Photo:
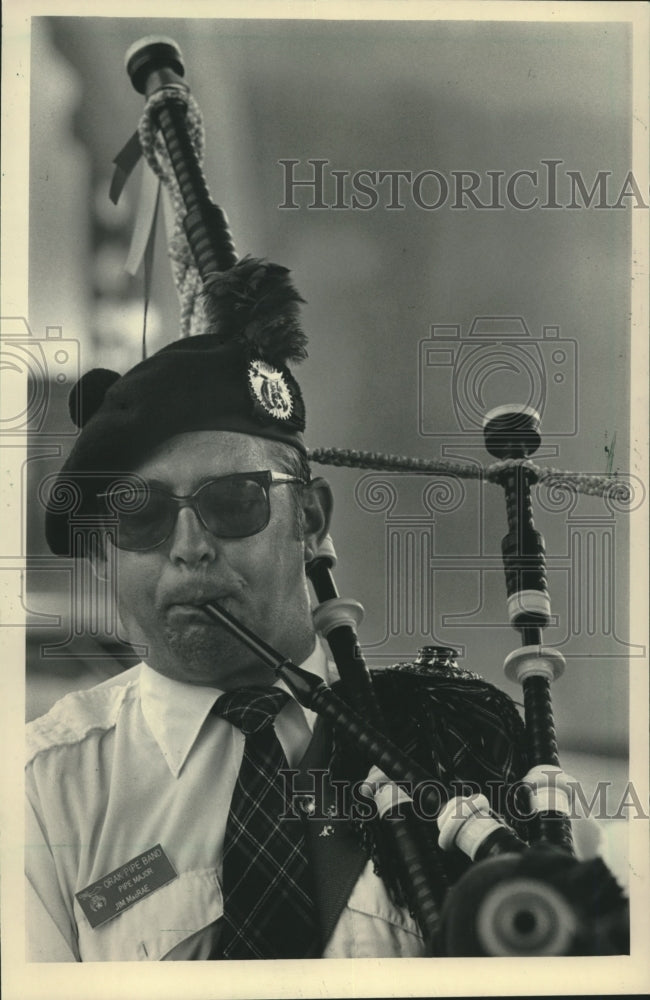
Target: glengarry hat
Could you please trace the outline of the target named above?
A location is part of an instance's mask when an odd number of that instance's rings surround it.
[[[45,526],[47,542],[54,554],[71,555],[71,517],[81,520],[96,511],[96,497],[115,477],[116,472],[130,473],[157,445],[181,432],[205,430],[235,431],[285,443],[304,453],[305,410],[300,389],[287,364],[306,358],[306,337],[299,325],[299,304],[303,301],[290,280],[288,269],[262,260],[245,258],[214,280],[204,296],[205,333],[175,341],[143,361],[122,376],[106,369],[95,369],[84,375],[72,390],[69,401],[71,418],[83,429],[51,489],[46,509]],[[73,505],[60,501],[73,495],[78,499]]]

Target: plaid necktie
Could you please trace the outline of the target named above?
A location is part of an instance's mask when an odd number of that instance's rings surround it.
[[[287,809],[284,780],[279,773],[288,763],[274,730],[274,718],[291,697],[283,690],[251,687],[227,692],[216,701],[213,711],[241,730],[246,737],[242,762],[232,799],[226,828],[223,863],[224,919],[220,950],[224,959],[315,957],[318,942],[316,912],[313,902],[302,822],[297,816],[279,819]]]

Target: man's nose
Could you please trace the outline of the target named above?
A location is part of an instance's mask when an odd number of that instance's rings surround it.
[[[189,507],[183,507],[178,512],[175,526],[171,538],[170,558],[172,562],[191,565],[214,560],[217,555],[218,540],[203,525],[194,510]]]

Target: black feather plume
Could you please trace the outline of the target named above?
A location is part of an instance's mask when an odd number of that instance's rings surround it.
[[[307,357],[307,338],[301,328],[299,320],[299,307],[304,301],[289,278],[289,269],[260,259],[245,257],[229,270],[221,273],[205,292],[203,301],[207,333],[217,335],[224,343],[238,341],[248,346],[252,353],[274,365],[300,361]]]

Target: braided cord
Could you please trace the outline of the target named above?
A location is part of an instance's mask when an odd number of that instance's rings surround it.
[[[351,449],[319,448],[310,451],[308,456],[311,461],[320,464],[372,470],[455,476],[467,479],[486,480],[493,483],[501,483],[505,473],[521,466],[529,471],[532,482],[542,483],[549,487],[555,486],[572,489],[576,492],[595,496],[614,495],[622,501],[628,500],[630,492],[629,487],[615,477],[559,470],[554,468],[537,466],[529,460],[511,459],[493,463],[487,466],[439,459],[427,460],[377,452],[364,452]]]
[[[203,317],[201,298],[202,282],[183,228],[183,219],[186,212],[180,188],[171,165],[168,152],[155,120],[155,115],[160,106],[172,100],[185,106],[188,136],[196,154],[198,165],[203,167],[204,135],[202,117],[198,104],[190,93],[181,93],[177,87],[164,87],[152,95],[147,102],[138,127],[138,134],[143,154],[151,169],[168,191],[174,212],[174,228],[168,244],[168,253],[180,302],[181,337],[187,337],[201,332]]]

